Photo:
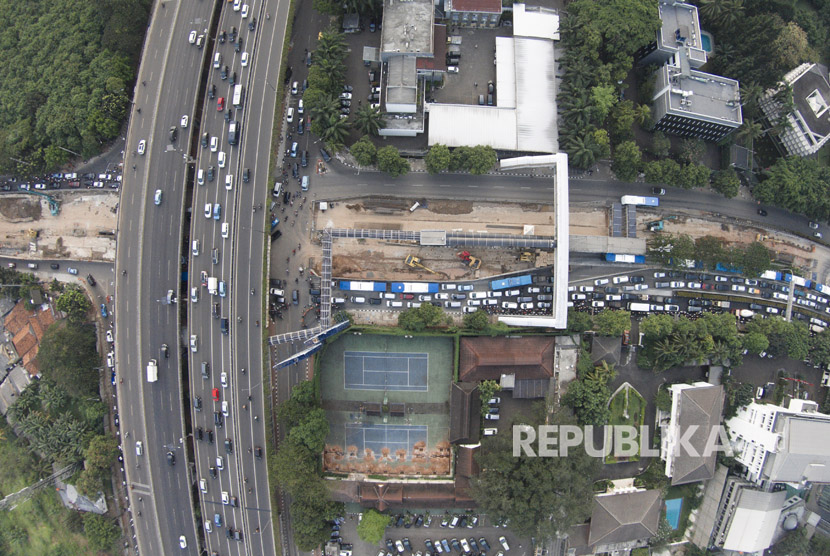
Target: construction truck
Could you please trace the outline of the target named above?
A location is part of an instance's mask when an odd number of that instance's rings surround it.
[[[438,273],[422,264],[420,258],[412,255],[407,255],[405,262],[406,265],[412,268],[417,268],[422,269],[434,274]]]
[[[474,270],[480,269],[481,264],[481,260],[473,256],[467,251],[463,251],[456,254],[461,260],[465,262],[468,267]]]
[[[533,263],[535,260],[535,254],[531,252],[522,252],[519,257],[520,262],[528,262]]]

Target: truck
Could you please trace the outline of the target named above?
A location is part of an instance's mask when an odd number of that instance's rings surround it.
[[[218,291],[218,279],[215,277],[209,277],[207,282],[208,286],[207,285],[210,295],[217,295]]]
[[[393,282],[390,289],[391,292],[402,293],[437,293],[439,290],[439,283],[413,282],[405,282],[401,283]]]
[[[235,120],[230,123],[228,131],[228,141],[229,145],[237,145],[239,140],[240,130],[241,124]]]
[[[650,197],[631,195],[625,195],[621,197],[621,205],[635,205],[644,206],[655,207],[659,206],[659,197]]]
[[[728,301],[724,301],[720,300],[719,301],[715,301],[713,302],[714,306],[724,309],[729,309],[731,305],[732,304]]]
[[[650,312],[650,306],[648,303],[628,302],[628,310],[635,312]]]
[[[733,309],[732,312],[736,317],[745,319],[752,318],[755,314],[754,310],[746,309]]]
[[[156,382],[158,379],[158,367],[156,359],[150,359],[147,365],[146,371],[147,373],[147,381],[150,383]]]
[[[233,92],[233,105],[238,108],[242,106],[243,100],[243,84],[235,84]]]

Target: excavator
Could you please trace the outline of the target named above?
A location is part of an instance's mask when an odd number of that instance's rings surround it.
[[[481,263],[481,259],[473,256],[467,251],[463,251],[456,254],[461,260],[465,262],[466,266],[474,270],[480,269]]]
[[[438,274],[437,272],[429,268],[422,264],[420,258],[412,255],[407,255],[407,256],[404,262],[408,266],[412,268],[417,268],[425,270],[433,274]]]

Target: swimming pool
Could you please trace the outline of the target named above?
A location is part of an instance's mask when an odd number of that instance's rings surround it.
[[[679,522],[682,504],[682,498],[676,498],[678,499],[667,500],[665,501],[666,509],[666,517],[671,527],[675,530],[679,527]]]
[[[701,43],[703,50],[708,53],[712,53],[711,38],[708,33],[701,33]]]

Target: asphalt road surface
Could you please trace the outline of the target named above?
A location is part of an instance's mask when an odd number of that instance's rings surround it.
[[[179,291],[179,254],[186,168],[183,158],[194,123],[192,116],[199,86],[200,66],[205,51],[188,44],[187,37],[192,28],[203,32],[211,15],[209,3],[169,2],[155,4],[145,42],[128,133],[118,223],[116,322],[116,361],[123,450],[140,554],[197,554],[199,545],[191,503],[192,477],[187,468],[187,440],[184,436],[180,359],[177,355],[180,313],[177,305],[165,304],[168,290]],[[158,382],[147,383],[144,371],[149,359],[158,359]],[[191,115],[187,130],[178,127],[183,114]],[[177,142],[170,142],[169,127],[179,128]],[[159,355],[162,343],[170,345],[170,358]],[[144,156],[136,153],[140,139],[147,142]],[[154,191],[162,190],[161,205],[154,205]],[[143,455],[136,454],[136,441],[143,442]],[[179,538],[184,535],[188,548],[180,549]],[[168,465],[167,452],[175,456],[175,465]]]

